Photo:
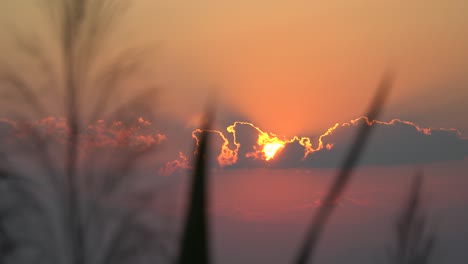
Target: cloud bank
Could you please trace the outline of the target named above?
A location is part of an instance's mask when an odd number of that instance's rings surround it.
[[[110,121],[100,120],[86,125],[82,125],[78,137],[78,161],[81,169],[96,169],[115,168],[135,157],[151,154],[153,150],[158,148],[167,141],[167,136],[159,132],[153,123],[142,118],[135,118],[124,122],[118,120]],[[68,143],[69,128],[64,118],[49,117],[43,119],[31,121],[22,121],[7,119],[0,119],[0,153],[7,157],[12,162],[24,167],[32,167],[38,160],[42,165],[45,158],[51,166],[59,168],[63,167],[66,147]],[[153,157],[151,163],[155,163]]]
[[[166,135],[156,132],[151,122],[140,117],[130,122],[99,120],[82,128],[79,135],[81,147],[91,148],[114,147],[147,147],[160,144],[167,139]],[[0,138],[4,143],[11,142],[28,141],[35,137],[45,138],[57,141],[64,144],[68,138],[69,129],[64,118],[49,117],[40,120],[32,121],[18,121],[7,119],[0,119]]]
[[[287,138],[263,131],[251,123],[245,122],[235,122],[226,128],[226,131],[210,130],[214,144],[213,152],[218,154],[210,161],[212,166],[226,169],[254,167],[287,168],[327,167],[331,168],[339,166],[350,146],[360,125],[375,126],[370,141],[362,158],[360,164],[367,165],[385,165],[416,164],[455,160],[463,160],[468,154],[468,139],[462,137],[461,133],[455,129],[435,128],[425,128],[411,122],[395,119],[388,122],[378,121],[370,121],[365,117],[361,117],[346,123],[336,124],[319,136],[311,137],[299,137]],[[198,129],[191,134],[196,143],[202,130]],[[189,167],[186,157],[191,155],[184,155],[184,160],[179,160],[185,169]]]
[[[374,126],[372,135],[363,156],[360,161],[360,165],[387,165],[420,164],[465,159],[468,155],[468,139],[463,137],[457,129],[425,128],[411,122],[395,119],[386,122],[369,120],[364,116],[347,122],[333,125],[320,135],[288,138],[264,131],[252,123],[236,121],[222,130],[209,130],[211,137],[210,166],[214,168],[229,169],[265,167],[272,168],[334,168],[339,166],[350,147],[359,127],[363,125]],[[161,132],[160,127],[151,121],[140,118],[124,121],[109,121],[99,120],[84,127],[80,134],[80,145],[83,155],[90,153],[112,153],[113,156],[127,152],[144,150],[164,143],[164,152],[152,158],[153,165],[160,168],[157,173],[161,175],[169,175],[189,169],[194,152],[191,146],[181,150],[179,145],[169,144],[174,141],[178,142],[190,138],[189,130],[170,130]],[[0,119],[0,141],[3,149],[13,149],[33,143],[33,137],[47,138],[59,146],[66,144],[68,129],[65,119],[50,117],[35,121],[22,122],[5,119]],[[197,145],[202,129],[195,129],[191,134],[193,142]]]

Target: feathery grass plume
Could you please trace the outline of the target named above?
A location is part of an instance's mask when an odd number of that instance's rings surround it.
[[[58,73],[51,69],[52,59],[40,45],[40,41],[27,41],[16,35],[17,49],[36,62],[35,66],[51,80],[48,90],[58,97],[64,96],[65,143],[61,143],[34,126],[32,121],[50,116],[50,104],[46,104],[41,96],[42,89],[39,84],[30,82],[21,70],[6,64],[0,70],[0,89],[16,96],[14,108],[18,125],[16,129],[29,134],[28,142],[14,147],[0,147],[0,153],[10,157],[12,161],[6,172],[9,177],[4,182],[7,188],[5,192],[0,193],[3,233],[14,242],[9,259],[15,263],[69,263],[73,264],[92,263],[130,263],[147,262],[155,259],[162,248],[158,239],[157,221],[149,208],[155,198],[155,188],[142,190],[142,186],[154,186],[151,177],[141,178],[134,173],[139,161],[154,151],[154,147],[134,150],[126,147],[116,150],[92,152],[82,160],[81,136],[85,131],[86,125],[100,118],[108,117],[111,121],[123,117],[124,110],[139,111],[149,111],[154,103],[155,93],[153,87],[129,99],[127,103],[111,107],[108,101],[116,92],[122,80],[135,72],[140,58],[130,53],[123,53],[114,61],[101,68],[96,67],[96,56],[100,51],[103,39],[115,25],[117,15],[122,15],[130,2],[118,0],[44,0],[41,6],[51,20],[59,44],[62,70]],[[97,88],[98,96],[94,106],[89,102],[84,102],[83,94],[87,87]],[[108,156],[107,162],[97,164],[96,157],[103,157]],[[91,69],[97,76],[94,84]],[[14,210],[3,211],[3,205]],[[122,204],[132,200],[135,204]]]
[[[335,207],[335,201],[340,198],[350,180],[353,170],[359,159],[364,149],[369,137],[373,126],[364,122],[360,128],[352,145],[344,160],[342,165],[334,181],[330,187],[321,206],[314,217],[310,226],[306,233],[305,238],[295,262],[298,264],[307,264],[314,255],[321,234],[324,230],[325,226]],[[381,111],[392,86],[393,80],[393,76],[387,73],[382,79],[378,87],[374,98],[366,116],[372,121],[376,119]]]
[[[200,137],[199,143],[196,147],[196,155],[193,173],[191,181],[190,193],[182,237],[180,245],[178,264],[190,264],[194,263],[201,264],[210,264],[209,236],[207,211],[209,198],[207,196],[209,181],[208,165],[209,135],[207,131],[211,128],[214,112],[209,108],[206,113],[202,133]]]
[[[422,173],[417,173],[412,182],[408,198],[405,203],[401,211],[395,224],[396,242],[395,248],[389,251],[389,263],[402,264],[429,264],[436,245],[436,235],[428,229],[427,217],[422,210],[422,197],[421,192],[423,181],[423,177]]]

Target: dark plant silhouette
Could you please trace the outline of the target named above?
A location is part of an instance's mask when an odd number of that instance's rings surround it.
[[[366,123],[363,123],[359,130],[357,135],[348,153],[345,158],[341,167],[335,179],[325,197],[322,205],[318,210],[306,234],[305,240],[302,245],[295,263],[300,264],[306,264],[313,256],[321,234],[324,230],[325,226],[335,207],[335,202],[340,198],[352,175],[353,170],[359,159],[364,149],[373,126]],[[378,116],[382,109],[386,98],[392,86],[393,80],[392,76],[386,75],[381,81],[367,115],[366,115],[370,121],[375,120]]]
[[[125,120],[131,114],[149,114],[155,98],[154,88],[150,87],[121,105],[110,105],[109,99],[116,95],[121,81],[133,74],[139,64],[139,57],[131,52],[123,53],[102,68],[95,67],[96,56],[101,50],[102,41],[115,25],[116,17],[123,15],[128,1],[98,0],[53,0],[41,2],[40,6],[45,11],[56,34],[61,57],[60,70],[55,70],[53,60],[40,45],[40,37],[28,42],[18,34],[14,36],[19,53],[26,55],[48,79],[46,90],[38,83],[31,84],[21,70],[6,64],[0,70],[0,83],[3,93],[10,96],[12,104],[5,103],[2,107],[12,107],[18,130],[29,135],[29,142],[1,148],[1,154],[11,158],[12,162],[2,162],[0,167],[2,191],[0,195],[1,204],[0,213],[0,263],[7,259],[15,263],[30,262],[33,258],[35,263],[134,263],[153,261],[167,255],[159,241],[158,224],[155,217],[147,218],[154,211],[147,209],[155,198],[156,186],[150,189],[141,187],[154,184],[150,178],[137,178],[133,172],[141,159],[154,151],[154,146],[143,148],[130,148],[128,142],[114,154],[115,150],[93,150],[82,157],[81,137],[86,131],[86,126],[98,119]],[[64,105],[65,121],[64,143],[36,128],[31,120],[48,117],[52,111],[42,98],[43,93],[54,96]],[[96,102],[84,101],[84,94],[89,88],[97,90]],[[22,160],[25,165],[18,165],[18,160]]]
[[[186,218],[180,246],[179,258],[178,263],[181,264],[198,263],[203,264],[210,263],[209,248],[209,226],[207,214],[208,202],[207,193],[209,185],[208,161],[209,135],[207,131],[211,129],[213,112],[212,110],[208,110],[205,117],[205,122],[201,136],[196,151],[196,155],[195,164],[193,172],[191,187]]]
[[[423,182],[423,178],[422,174],[417,174],[413,179],[408,197],[395,224],[396,244],[395,248],[389,252],[390,263],[407,264],[425,264],[429,263],[433,254],[436,243],[436,238],[434,234],[428,230],[427,222],[427,218],[422,210],[421,205],[422,201],[421,190]]]
[[[4,222],[5,218],[5,214],[6,216],[11,208],[2,205],[0,208],[0,261],[4,260],[5,257],[9,255],[13,247],[12,240],[9,236],[7,231],[5,229],[6,227]],[[6,182],[8,175],[7,171],[2,168],[5,166],[0,166],[0,193],[4,193],[6,190],[5,180]],[[3,164],[5,163],[5,157],[2,155],[0,155],[0,163]],[[6,201],[1,201],[4,202]]]

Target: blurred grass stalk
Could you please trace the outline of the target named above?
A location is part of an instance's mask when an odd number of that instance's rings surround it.
[[[209,225],[207,213],[209,200],[207,196],[209,185],[209,165],[208,167],[209,134],[207,131],[211,129],[214,113],[210,107],[206,112],[201,136],[195,151],[196,155],[195,160],[195,164],[191,180],[190,191],[184,227],[178,257],[178,264],[206,264],[210,263],[209,229]]]
[[[351,178],[353,170],[364,150],[372,130],[374,126],[368,125],[365,121],[361,126],[353,143],[335,179],[327,193],[321,207],[320,206],[308,229],[303,243],[300,248],[298,255],[295,261],[296,264],[306,264],[312,261],[314,255],[321,235],[335,207],[336,202],[342,195]],[[375,95],[371,105],[366,115],[371,122],[377,118],[383,108],[384,104],[393,84],[393,76],[387,72],[383,77],[379,84]]]
[[[395,224],[396,242],[396,248],[395,248],[389,252],[389,257],[390,263],[399,264],[425,264],[429,263],[433,254],[436,244],[436,235],[428,229],[427,217],[422,211],[422,196],[421,192],[423,181],[423,177],[422,173],[417,173],[414,177],[410,187],[409,195],[399,215]]]
[[[84,162],[80,161],[80,137],[88,120],[92,122],[102,118],[124,118],[124,113],[141,109],[154,104],[154,86],[120,105],[111,107],[107,100],[114,98],[118,91],[120,82],[131,75],[140,61],[130,53],[124,53],[101,68],[94,68],[97,56],[102,50],[102,40],[109,35],[117,20],[126,10],[130,2],[118,0],[44,0],[36,2],[48,18],[58,41],[63,71],[57,74],[53,68],[52,56],[48,57],[41,45],[41,39],[23,39],[18,32],[13,32],[18,51],[32,60],[38,71],[51,79],[46,88],[59,102],[62,87],[67,136],[62,160],[58,164],[51,154],[52,139],[29,125],[27,121],[49,117],[52,106],[41,99],[43,91],[40,83],[31,83],[24,72],[7,64],[0,72],[0,88],[16,96],[15,100],[5,100],[4,105],[11,105],[18,120],[31,135],[32,148],[23,150],[23,155],[32,154],[44,171],[29,171],[21,174],[19,167],[11,168],[2,163],[0,167],[1,188],[0,229],[0,255],[5,240],[18,240],[22,243],[15,243],[14,251],[18,252],[33,245],[49,263],[61,263],[81,264],[94,261],[98,263],[124,263],[143,249],[154,244],[154,230],[139,219],[145,211],[131,208],[112,208],[109,201],[128,192],[123,191],[122,184],[128,189],[137,187],[130,186],[128,178],[132,178],[132,184],[137,180],[130,174],[138,161],[153,150],[118,152],[122,157],[114,154],[106,164],[101,164],[101,174],[95,175],[93,159],[99,154],[90,154]],[[11,219],[9,231],[3,224],[9,218],[29,219],[50,229],[47,235],[33,233],[42,229],[37,227],[29,229],[25,225],[17,229],[11,228],[11,224],[23,225]],[[83,98],[84,90],[97,87],[98,97],[94,105]],[[15,212],[3,211],[5,200],[15,197]],[[147,201],[153,198],[151,194],[139,192],[139,196],[148,196]],[[1,145],[0,154],[12,154]],[[86,115],[88,108],[93,108],[90,115]],[[2,253],[0,263],[5,260]],[[91,197],[93,190],[96,195]],[[18,253],[16,257],[23,257]]]

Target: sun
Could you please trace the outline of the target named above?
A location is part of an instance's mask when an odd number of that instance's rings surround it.
[[[278,142],[270,142],[272,143],[267,143],[263,146],[263,150],[262,151],[264,155],[266,161],[273,159],[277,152],[283,148],[284,148],[284,143]]]

